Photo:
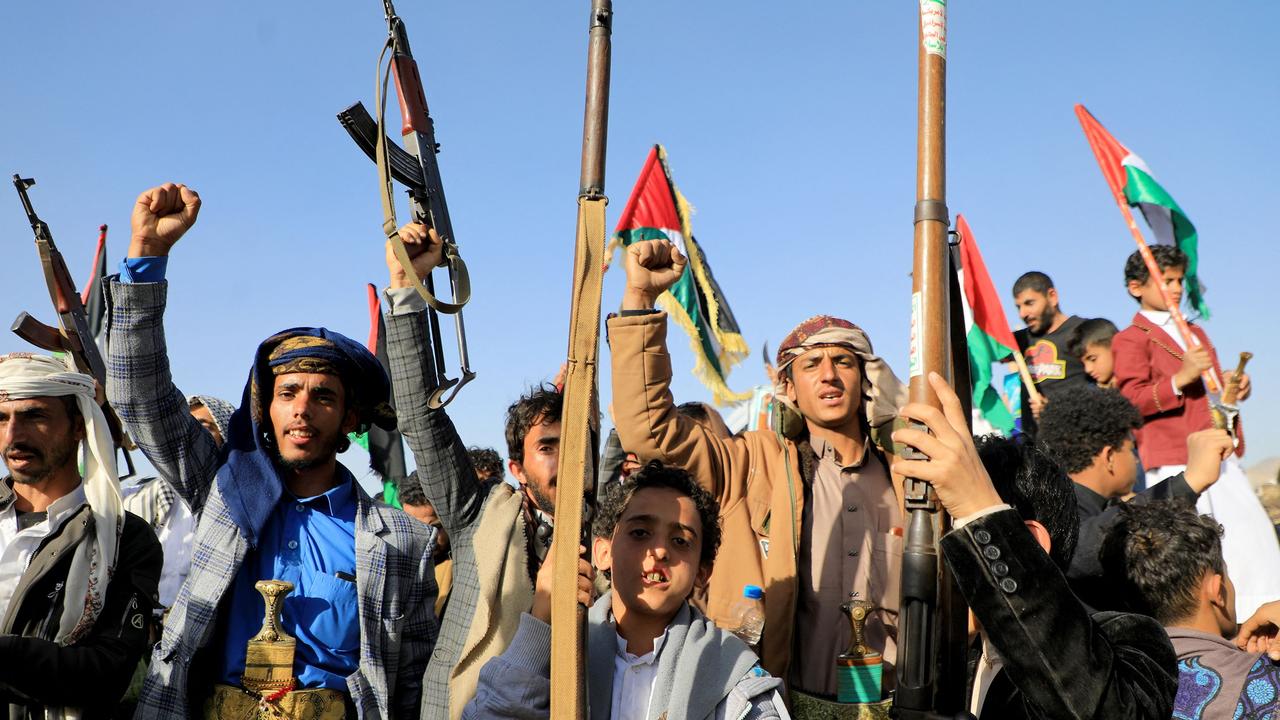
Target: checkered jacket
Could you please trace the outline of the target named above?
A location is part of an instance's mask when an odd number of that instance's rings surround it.
[[[522,516],[512,527],[487,527],[483,533],[478,532],[488,501],[511,493],[504,482],[483,483],[477,479],[465,446],[444,410],[428,410],[427,399],[434,383],[433,354],[424,350],[427,337],[423,312],[387,315],[388,358],[401,433],[414,456],[417,469],[416,476],[449,537],[453,562],[453,583],[435,651],[424,680],[422,720],[450,718],[451,692],[465,692],[468,696],[452,703],[459,711],[474,692],[474,685],[456,681],[463,655],[468,663],[480,666],[504,647],[489,647],[482,651],[466,644],[477,612],[481,572],[497,573],[497,568],[481,568],[477,561],[477,535],[483,535],[483,542],[507,546],[512,533],[526,533]],[[529,563],[527,556],[505,560]]]
[[[215,479],[220,459],[212,438],[190,415],[185,396],[173,385],[162,325],[168,283],[125,284],[112,277],[107,288],[109,315],[107,395],[133,438],[165,480],[170,481],[199,517],[189,574],[165,623],[162,639],[155,648],[135,718],[199,718],[199,708],[214,679],[206,650],[217,652],[218,641],[213,638],[223,600],[250,548],[234,523]],[[346,681],[359,718],[418,718],[422,677],[438,633],[433,609],[437,592],[430,552],[434,539],[432,531],[398,510],[373,502],[363,490],[358,490],[355,542],[360,638],[360,666]]]

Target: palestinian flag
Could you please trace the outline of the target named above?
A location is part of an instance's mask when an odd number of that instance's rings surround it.
[[[1107,182],[1117,197],[1124,197],[1130,206],[1140,210],[1159,244],[1175,245],[1185,253],[1188,259],[1184,285],[1189,304],[1203,317],[1208,317],[1209,313],[1198,277],[1198,241],[1195,228],[1172,196],[1155,180],[1145,162],[1118,141],[1081,105],[1077,103],[1075,111]]]
[[[689,335],[696,360],[695,375],[712,391],[714,402],[718,404],[750,398],[752,393],[735,393],[728,388],[726,380],[730,368],[747,356],[748,350],[737,323],[710,269],[705,253],[693,237],[690,221],[691,207],[672,181],[664,150],[661,145],[654,145],[616,227],[613,242],[624,247],[638,241],[665,239],[672,241],[688,259],[685,273],[670,290],[659,298],[660,305]]]
[[[1015,418],[993,384],[993,365],[1017,353],[1017,345],[1008,323],[995,288],[967,222],[962,215],[957,215],[956,221],[959,243],[961,289],[972,386],[972,408],[991,426],[1006,436],[1012,435],[1015,427]]]
[[[408,476],[402,437],[398,431],[387,431],[374,426],[365,434],[351,434],[351,439],[369,452],[371,468],[382,478],[384,502],[393,507],[401,507],[398,496],[398,485]],[[385,326],[382,316],[380,303],[375,286],[368,283],[367,292],[370,316],[370,331],[366,346],[378,359],[390,375],[385,339]]]

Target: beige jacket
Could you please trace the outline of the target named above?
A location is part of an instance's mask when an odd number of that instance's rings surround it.
[[[698,424],[677,414],[669,387],[673,371],[666,345],[667,315],[660,313],[613,317],[607,321],[611,352],[614,418],[622,446],[646,461],[654,459],[685,468],[720,501],[722,541],[708,592],[707,615],[723,627],[732,625],[731,608],[741,595],[744,584],[758,584],[765,589],[765,630],[759,652],[764,668],[777,677],[788,678],[796,606],[798,549],[804,495],[796,445],[768,430],[750,431],[728,439],[717,439]],[[901,478],[893,477],[896,494],[902,499]]]

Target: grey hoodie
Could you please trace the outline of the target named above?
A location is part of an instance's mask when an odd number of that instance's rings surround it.
[[[685,601],[667,628],[667,635],[658,656],[658,667],[652,694],[651,720],[778,720],[789,717],[777,692],[782,682],[758,668],[758,658],[743,641],[718,627]],[[463,712],[463,720],[487,720],[497,718],[542,719],[550,716],[550,626],[525,613],[509,648],[488,662],[481,671],[477,693]],[[606,593],[590,608],[588,627],[588,695],[591,720],[610,720],[617,642],[616,626],[610,616],[610,593]]]

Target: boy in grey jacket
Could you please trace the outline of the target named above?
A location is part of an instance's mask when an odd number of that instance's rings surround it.
[[[764,719],[789,718],[778,691],[781,681],[759,668],[757,655],[737,637],[720,629],[687,602],[695,586],[709,578],[720,537],[716,499],[700,487],[686,471],[653,461],[623,482],[611,484],[603,496],[594,524],[593,557],[597,568],[609,574],[613,587],[590,607],[588,629],[588,694],[592,720]],[[538,574],[532,612],[523,614],[517,633],[507,651],[489,661],[481,672],[477,694],[464,711],[463,720],[498,718],[547,718],[550,714],[550,631],[551,563],[546,563]],[[583,560],[578,581],[579,601],[589,605],[593,570]]]

